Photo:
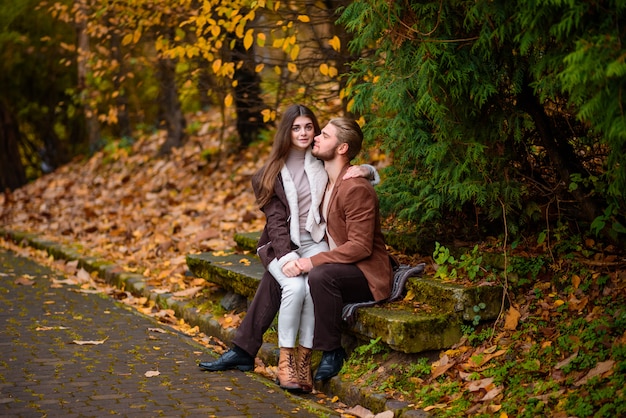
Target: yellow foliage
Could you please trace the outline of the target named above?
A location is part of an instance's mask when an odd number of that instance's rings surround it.
[[[322,63],[319,68],[320,72],[322,75],[327,76],[329,72],[329,67],[326,63]]]
[[[224,105],[227,107],[230,107],[232,105],[233,101],[233,97],[230,93],[225,97],[224,101]]]
[[[264,33],[258,33],[257,36],[257,44],[259,47],[263,47],[265,46],[266,36]]]
[[[125,46],[131,43],[134,35],[129,33],[124,36],[121,42],[123,46]]]
[[[276,111],[274,110],[267,109],[263,109],[261,113],[262,113],[263,117],[263,121],[266,123],[270,121],[272,121],[276,119]]]
[[[310,20],[309,16],[305,15],[300,15],[296,18],[300,21],[304,23],[306,23],[310,22]]]
[[[235,29],[235,34],[237,37],[238,38],[242,38],[244,34],[245,24],[245,22],[239,22],[241,23],[237,25]]]
[[[338,52],[340,51],[341,43],[340,39],[336,36],[333,37],[333,38],[329,40],[329,43],[332,48],[336,51]]]
[[[287,67],[290,72],[295,73],[297,72],[297,67],[293,62],[292,64],[291,62],[287,64]]]
[[[138,43],[141,37],[142,32],[140,27],[134,32],[133,41],[134,43]]]
[[[295,61],[297,58],[299,54],[300,48],[300,46],[296,44],[292,48],[290,54],[291,59]]]
[[[254,34],[254,30],[253,29],[249,29],[246,33],[244,37],[243,43],[246,50],[249,50],[253,43],[254,39],[253,34]]]
[[[199,53],[199,49],[196,47],[192,46],[187,49],[186,54],[188,58],[193,58],[193,57],[198,55]]]
[[[262,63],[256,65],[255,70],[256,73],[260,73],[263,69],[264,68],[264,64]]]
[[[212,69],[215,74],[217,74],[221,67],[222,63],[221,59],[218,59],[214,61],[212,65]]]
[[[346,107],[349,112],[353,110],[354,104],[354,99],[351,99],[348,103]]]

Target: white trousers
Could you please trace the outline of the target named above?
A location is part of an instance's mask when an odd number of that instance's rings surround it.
[[[312,348],[315,322],[313,301],[311,297],[308,282],[308,273],[293,277],[288,277],[283,274],[282,270],[278,264],[278,259],[273,259],[268,266],[269,271],[281,287],[281,303],[278,315],[278,339],[279,347],[295,348],[296,339],[299,335],[299,344],[307,348]],[[324,241],[317,243],[313,241],[309,234],[301,237],[301,245],[297,252],[301,257],[310,257],[323,251],[328,251],[328,244]]]

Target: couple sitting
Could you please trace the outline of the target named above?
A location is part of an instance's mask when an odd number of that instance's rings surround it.
[[[258,253],[266,269],[253,300],[233,340],[234,347],[215,361],[199,363],[200,368],[209,371],[236,369],[247,371],[254,369],[254,359],[263,342],[263,334],[270,327],[278,311],[278,333],[280,352],[277,381],[282,389],[307,393],[312,391],[311,354],[313,349],[324,351],[316,376],[315,381],[324,381],[338,374],[347,355],[341,345],[342,311],[344,304],[385,299],[390,295],[393,271],[381,231],[377,196],[372,184],[365,178],[378,173],[370,166],[351,166],[350,162],[361,149],[363,137],[360,127],[353,119],[334,118],[321,130],[314,114],[303,105],[292,105],[286,111],[278,128],[269,160],[252,181],[258,204],[265,215],[267,223],[259,241]],[[296,350],[296,337],[300,345]]]

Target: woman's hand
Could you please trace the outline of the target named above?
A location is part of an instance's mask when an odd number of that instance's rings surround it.
[[[346,172],[343,177],[344,180],[351,178],[363,177],[367,179],[371,179],[373,177],[372,172],[368,166],[357,165],[353,166],[350,166]]]
[[[282,271],[285,276],[290,277],[294,277],[299,276],[302,272],[302,270],[298,266],[296,261],[289,261],[282,267]]]
[[[310,259],[311,258],[301,258],[295,261],[295,262],[298,267],[302,273],[308,273],[313,267],[312,263]]]

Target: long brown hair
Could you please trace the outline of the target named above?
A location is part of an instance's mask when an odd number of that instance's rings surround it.
[[[260,208],[268,203],[274,192],[274,187],[276,179],[285,162],[291,146],[291,132],[293,124],[296,118],[302,116],[310,118],[314,126],[314,131],[316,136],[320,134],[321,130],[317,118],[310,109],[303,105],[295,104],[288,107],[284,112],[274,137],[273,145],[268,160],[261,169],[262,173],[259,195],[256,200]]]

